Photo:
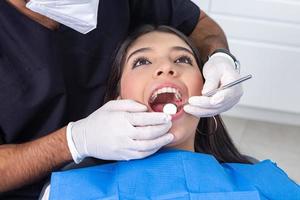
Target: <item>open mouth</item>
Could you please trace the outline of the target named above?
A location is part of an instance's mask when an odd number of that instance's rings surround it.
[[[184,104],[181,92],[176,88],[172,87],[165,87],[158,89],[153,92],[149,100],[149,105],[154,112],[163,112],[163,109],[165,105],[170,103],[176,105],[177,109],[177,112],[173,115],[177,115],[179,112],[180,114],[183,109],[183,106]]]

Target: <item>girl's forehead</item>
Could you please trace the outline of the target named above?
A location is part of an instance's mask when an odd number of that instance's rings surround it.
[[[147,47],[157,48],[161,48],[166,47],[164,48],[175,46],[181,46],[187,48],[191,50],[191,49],[187,43],[182,39],[178,36],[172,33],[161,32],[157,31],[152,31],[154,32],[147,33],[143,35],[138,38],[132,43],[128,49],[128,52],[133,51],[136,49]]]

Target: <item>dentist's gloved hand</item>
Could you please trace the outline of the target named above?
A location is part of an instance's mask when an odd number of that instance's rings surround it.
[[[33,11],[43,15],[52,19],[73,29],[81,33],[85,34],[96,28],[97,24],[97,20],[98,8],[99,0],[30,0],[26,5],[27,8]]]
[[[86,157],[93,157],[106,160],[126,160],[143,158],[154,153],[163,146],[169,143],[173,140],[174,136],[168,132],[172,125],[170,116],[163,113],[146,112],[148,107],[132,100],[113,100],[115,101],[110,101],[84,119],[74,122],[69,123],[67,127],[67,138],[69,149],[75,162],[78,163]]]
[[[219,91],[211,97],[201,96],[194,96],[189,98],[188,104],[184,107],[184,111],[197,117],[210,117],[221,113],[228,110],[238,103],[240,99],[243,94],[243,90],[241,84],[239,84],[224,90]],[[233,59],[225,53],[219,52],[214,54],[213,54],[205,64],[203,68],[203,74],[205,81],[202,92],[204,94],[214,89],[240,78],[239,72],[235,68],[235,64]]]

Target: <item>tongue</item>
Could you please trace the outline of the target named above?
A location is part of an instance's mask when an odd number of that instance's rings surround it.
[[[153,103],[156,104],[164,103],[164,104],[173,102],[174,100],[175,102],[175,97],[174,93],[162,93],[164,94],[159,94]]]
[[[155,104],[151,106],[154,111],[157,112],[163,112],[163,108],[165,104]]]

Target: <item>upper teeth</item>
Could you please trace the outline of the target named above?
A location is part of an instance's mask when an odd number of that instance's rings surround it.
[[[170,87],[165,87],[161,88],[157,90],[152,94],[151,98],[151,102],[152,102],[156,99],[159,94],[166,93],[174,93],[177,100],[180,100],[181,99],[181,95],[179,91],[177,89]]]

